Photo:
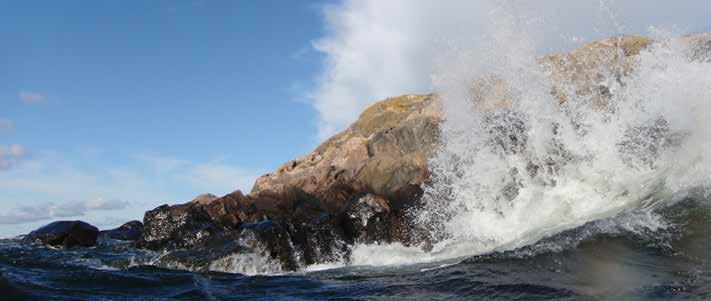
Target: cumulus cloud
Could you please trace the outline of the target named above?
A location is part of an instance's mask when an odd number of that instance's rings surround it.
[[[0,224],[10,225],[17,224],[22,224],[36,222],[45,220],[65,218],[74,218],[84,216],[90,211],[111,210],[118,210],[125,209],[129,203],[125,201],[118,201],[116,200],[108,201],[101,199],[88,200],[90,201],[76,202],[46,203],[32,206],[19,206],[6,212],[0,214]]]
[[[552,52],[564,50],[583,42],[603,37],[626,33],[646,33],[649,26],[669,27],[682,32],[711,30],[707,16],[711,13],[711,7],[703,0],[668,1],[651,5],[645,0],[612,1],[608,0],[475,1],[463,0],[432,1],[428,0],[345,0],[335,5],[327,5],[324,9],[325,36],[314,42],[314,48],[325,55],[323,70],[316,80],[316,86],[308,93],[319,116],[319,138],[325,138],[346,127],[370,103],[387,97],[410,93],[426,93],[432,90],[431,77],[437,66],[439,58],[451,47],[471,47],[480,37],[492,33],[492,12],[503,9],[517,17],[538,24],[530,29],[538,38],[538,47],[541,52]]]
[[[38,92],[30,91],[21,91],[19,92],[18,93],[18,98],[24,103],[28,104],[32,104],[41,102],[45,99],[44,95]]]
[[[22,145],[17,144],[7,145],[9,146],[0,145],[0,171],[9,169],[16,165],[20,161],[28,157],[29,153]]]
[[[14,127],[14,123],[12,120],[4,118],[0,118],[0,130],[7,129],[13,129]]]

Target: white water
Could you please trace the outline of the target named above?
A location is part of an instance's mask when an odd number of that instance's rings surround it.
[[[650,213],[654,207],[669,204],[691,193],[700,193],[706,196],[711,173],[711,103],[711,64],[702,59],[690,59],[691,48],[680,40],[654,30],[651,34],[658,42],[641,53],[632,72],[618,79],[622,65],[614,62],[598,67],[602,75],[594,85],[607,87],[611,95],[605,105],[585,93],[577,93],[573,84],[556,82],[568,96],[564,104],[550,93],[553,86],[549,70],[539,62],[531,39],[514,17],[499,16],[492,25],[492,34],[481,42],[478,49],[452,50],[433,80],[443,103],[445,121],[442,126],[442,148],[430,163],[434,181],[425,188],[428,205],[416,214],[419,225],[426,225],[438,241],[430,252],[400,245],[359,245],[354,248],[351,260],[353,265],[391,265],[438,261],[518,248],[591,221],[610,218],[624,212],[641,211],[636,215],[626,215],[617,222],[639,228],[659,229],[661,222]],[[495,78],[507,83],[505,93],[508,103],[492,103],[491,99],[476,100],[478,94],[472,92],[472,83],[481,78]],[[661,119],[666,125],[660,137],[653,138],[650,131],[631,132],[636,127],[650,128]],[[642,148],[653,144],[657,150],[654,155]],[[518,148],[511,135],[525,142]],[[529,171],[532,165],[539,167],[534,176]]]
[[[637,56],[631,73],[623,73],[625,66],[612,60],[596,67],[600,74],[591,84],[607,89],[609,95],[601,99],[579,91],[574,84],[551,79],[550,69],[541,63],[527,24],[506,13],[493,12],[489,34],[464,48],[451,47],[443,51],[440,69],[432,78],[442,102],[445,120],[441,130],[442,147],[430,163],[434,182],[425,187],[426,206],[413,214],[419,226],[427,227],[436,243],[427,252],[420,246],[407,247],[400,244],[355,245],[348,264],[377,266],[435,262],[439,265],[475,255],[515,249],[596,220],[595,231],[609,233],[654,231],[668,225],[652,211],[655,207],[668,205],[693,193],[707,197],[711,171],[711,120],[705,117],[711,112],[711,65],[707,59],[691,59],[689,46],[671,35],[653,29],[650,34],[657,42]],[[276,264],[254,256],[242,254],[223,259],[210,266],[211,270],[257,274],[280,272]],[[483,81],[504,84],[502,89],[493,93],[472,92],[473,83]],[[343,262],[306,266],[306,272],[343,267]],[[554,86],[567,97],[564,103],[550,92]],[[622,55],[622,49],[618,49],[609,56]],[[495,101],[504,94],[505,102]]]

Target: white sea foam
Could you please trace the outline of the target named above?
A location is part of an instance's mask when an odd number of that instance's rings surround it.
[[[233,273],[238,273],[248,275],[253,275],[276,274],[283,273],[280,262],[264,255],[255,253],[236,253],[212,262],[209,267],[210,272],[211,271]]]

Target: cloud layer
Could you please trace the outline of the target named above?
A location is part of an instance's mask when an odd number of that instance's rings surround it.
[[[684,32],[699,30],[710,30],[708,18],[711,9],[704,0],[669,1],[652,5],[647,0],[629,0],[625,1],[597,0],[578,1],[558,0],[524,1],[412,0],[346,0],[336,5],[329,5],[324,8],[325,35],[314,43],[315,49],[325,55],[323,71],[316,80],[316,85],[309,95],[319,115],[319,137],[323,139],[346,127],[368,105],[379,99],[403,94],[432,92],[431,77],[440,59],[451,48],[472,46],[480,37],[491,33],[493,11],[502,10],[532,24],[530,33],[537,36],[538,47],[541,52],[562,51],[585,41],[625,33],[646,33],[649,26],[661,26]]]
[[[6,212],[0,214],[0,224],[9,225],[29,223],[52,219],[65,218],[74,218],[84,216],[90,211],[113,210],[118,210],[125,209],[129,203],[125,201],[106,201],[102,199],[89,200],[91,201],[79,202],[48,203],[31,206],[19,206]]]
[[[0,226],[0,237],[8,237],[26,233],[53,220],[78,218],[98,226],[111,228],[130,220],[140,219],[145,211],[167,203],[172,204],[185,202],[200,194],[207,193],[223,195],[238,189],[248,192],[256,178],[262,174],[261,170],[246,169],[227,164],[219,160],[204,162],[193,162],[160,155],[138,155],[128,158],[121,158],[123,163],[106,165],[104,161],[106,154],[100,150],[79,150],[82,154],[82,162],[71,161],[61,154],[47,151],[37,152],[23,159],[22,165],[13,163],[13,167],[0,172]],[[25,154],[24,148],[3,147],[4,159],[10,153],[17,155]]]

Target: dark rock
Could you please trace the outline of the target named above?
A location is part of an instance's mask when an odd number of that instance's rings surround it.
[[[298,253],[301,265],[308,265],[338,261],[345,259],[350,251],[348,247],[346,234],[340,226],[336,217],[328,214],[323,214],[318,220],[309,222],[291,222],[287,221],[281,222],[287,225],[287,230],[290,236],[292,244]]]
[[[87,223],[80,221],[58,221],[47,225],[36,230],[24,237],[23,241],[28,243],[39,242],[46,245],[55,246],[60,246],[65,248],[80,247],[91,247],[96,246],[97,238],[99,232],[97,228]]]
[[[212,234],[218,232],[215,225],[207,212],[200,206],[195,206],[192,204],[185,204],[181,205],[173,206],[164,205],[147,212],[144,217],[144,229],[142,237],[138,242],[139,247],[155,250],[170,248],[187,248],[197,245]]]
[[[286,227],[280,223],[268,220],[256,223],[244,225],[241,235],[241,240],[249,247],[255,250],[262,250],[268,256],[279,261],[285,270],[297,270],[299,266],[299,261],[295,258],[296,252],[294,247],[291,243],[291,237]]]
[[[202,240],[197,244],[188,249],[178,249],[170,251],[160,258],[159,265],[168,268],[176,267],[176,266],[199,272],[208,272],[211,264],[216,261],[231,255],[239,253],[248,253],[253,251],[246,248],[240,243],[240,235],[239,231],[233,230],[227,230],[215,234]]]
[[[389,217],[391,210],[388,200],[383,197],[372,194],[364,194],[354,198],[349,206],[343,211],[342,225],[350,242],[359,242],[370,243],[380,241],[391,241],[391,236],[389,233]]]
[[[140,239],[143,233],[143,224],[139,221],[131,221],[115,229],[103,231],[100,232],[100,237],[105,238],[117,240],[130,241],[135,241]]]
[[[221,226],[227,228],[237,228],[238,225],[248,218],[245,214],[244,210],[240,210],[242,206],[240,204],[245,201],[245,197],[241,191],[236,191],[223,197],[214,199],[208,203],[202,203],[202,209],[205,210],[212,220],[216,222]]]
[[[172,206],[164,205],[147,212],[144,217],[143,235],[138,242],[139,247],[155,250],[177,248],[191,248],[200,244],[207,238],[228,229],[235,229],[248,217],[244,214],[249,210],[240,210],[241,203],[245,197],[239,190],[221,198],[216,198],[211,195],[201,195],[194,200],[184,204]]]

